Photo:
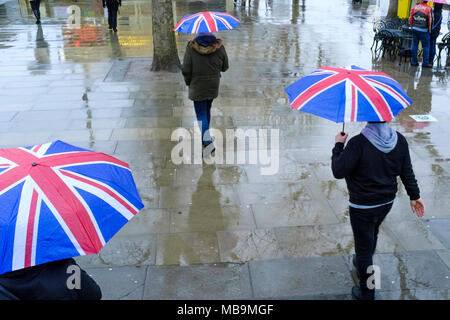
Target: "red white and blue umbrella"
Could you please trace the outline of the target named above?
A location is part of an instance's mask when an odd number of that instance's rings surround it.
[[[398,82],[383,72],[370,71],[354,66],[346,68],[322,67],[294,83],[285,89],[292,107],[296,109],[328,119],[338,123],[373,121],[390,121],[400,112],[413,103]]]
[[[444,4],[450,4],[450,1],[448,0],[428,0],[435,3]]]
[[[77,256],[97,253],[113,235],[144,207],[136,187],[128,164],[108,155],[79,148],[60,141],[55,142],[23,148],[0,149],[0,274],[48,262]]]
[[[192,34],[215,32],[229,30],[236,28],[239,24],[239,20],[230,14],[226,13],[216,12],[200,12],[195,14],[186,16],[181,20],[173,30],[177,32]]]

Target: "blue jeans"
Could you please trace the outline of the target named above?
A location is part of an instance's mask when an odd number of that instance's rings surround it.
[[[194,107],[197,119],[199,123],[199,127],[201,128],[202,138],[203,144],[206,145],[213,141],[209,133],[211,114],[210,110],[211,110],[213,100],[204,100],[202,101],[194,101]]]
[[[426,32],[422,32],[412,29],[413,34],[413,38],[411,52],[412,50],[412,59],[411,63],[414,64],[418,64],[417,54],[419,41],[421,42],[423,51],[423,61],[422,65],[427,65],[429,64],[429,60],[430,38],[430,33]]]
[[[430,64],[433,64],[434,59],[436,52],[436,42],[437,38],[433,38],[433,36],[430,40],[430,47],[429,56]]]

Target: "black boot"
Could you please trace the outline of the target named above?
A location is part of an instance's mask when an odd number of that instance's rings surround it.
[[[375,300],[375,290],[361,290],[360,287],[356,286],[353,286],[352,289],[352,296],[357,300]]]
[[[213,155],[211,154],[215,153],[215,147],[212,141],[208,141],[203,143],[203,157],[207,156],[208,155]]]

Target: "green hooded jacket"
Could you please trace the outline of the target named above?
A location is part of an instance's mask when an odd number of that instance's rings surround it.
[[[221,39],[217,39],[214,44],[206,47],[201,46],[195,41],[189,41],[186,50],[182,67],[182,73],[184,77],[186,85],[189,86],[189,99],[196,101],[211,100],[215,99],[218,95],[221,73],[226,71],[229,67],[227,54]]]

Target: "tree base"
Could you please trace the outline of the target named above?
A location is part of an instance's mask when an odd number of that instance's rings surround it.
[[[168,59],[164,59],[156,57],[153,58],[153,61],[151,67],[151,71],[157,72],[158,71],[166,71],[174,73],[180,72],[181,66],[178,56],[172,58]]]

